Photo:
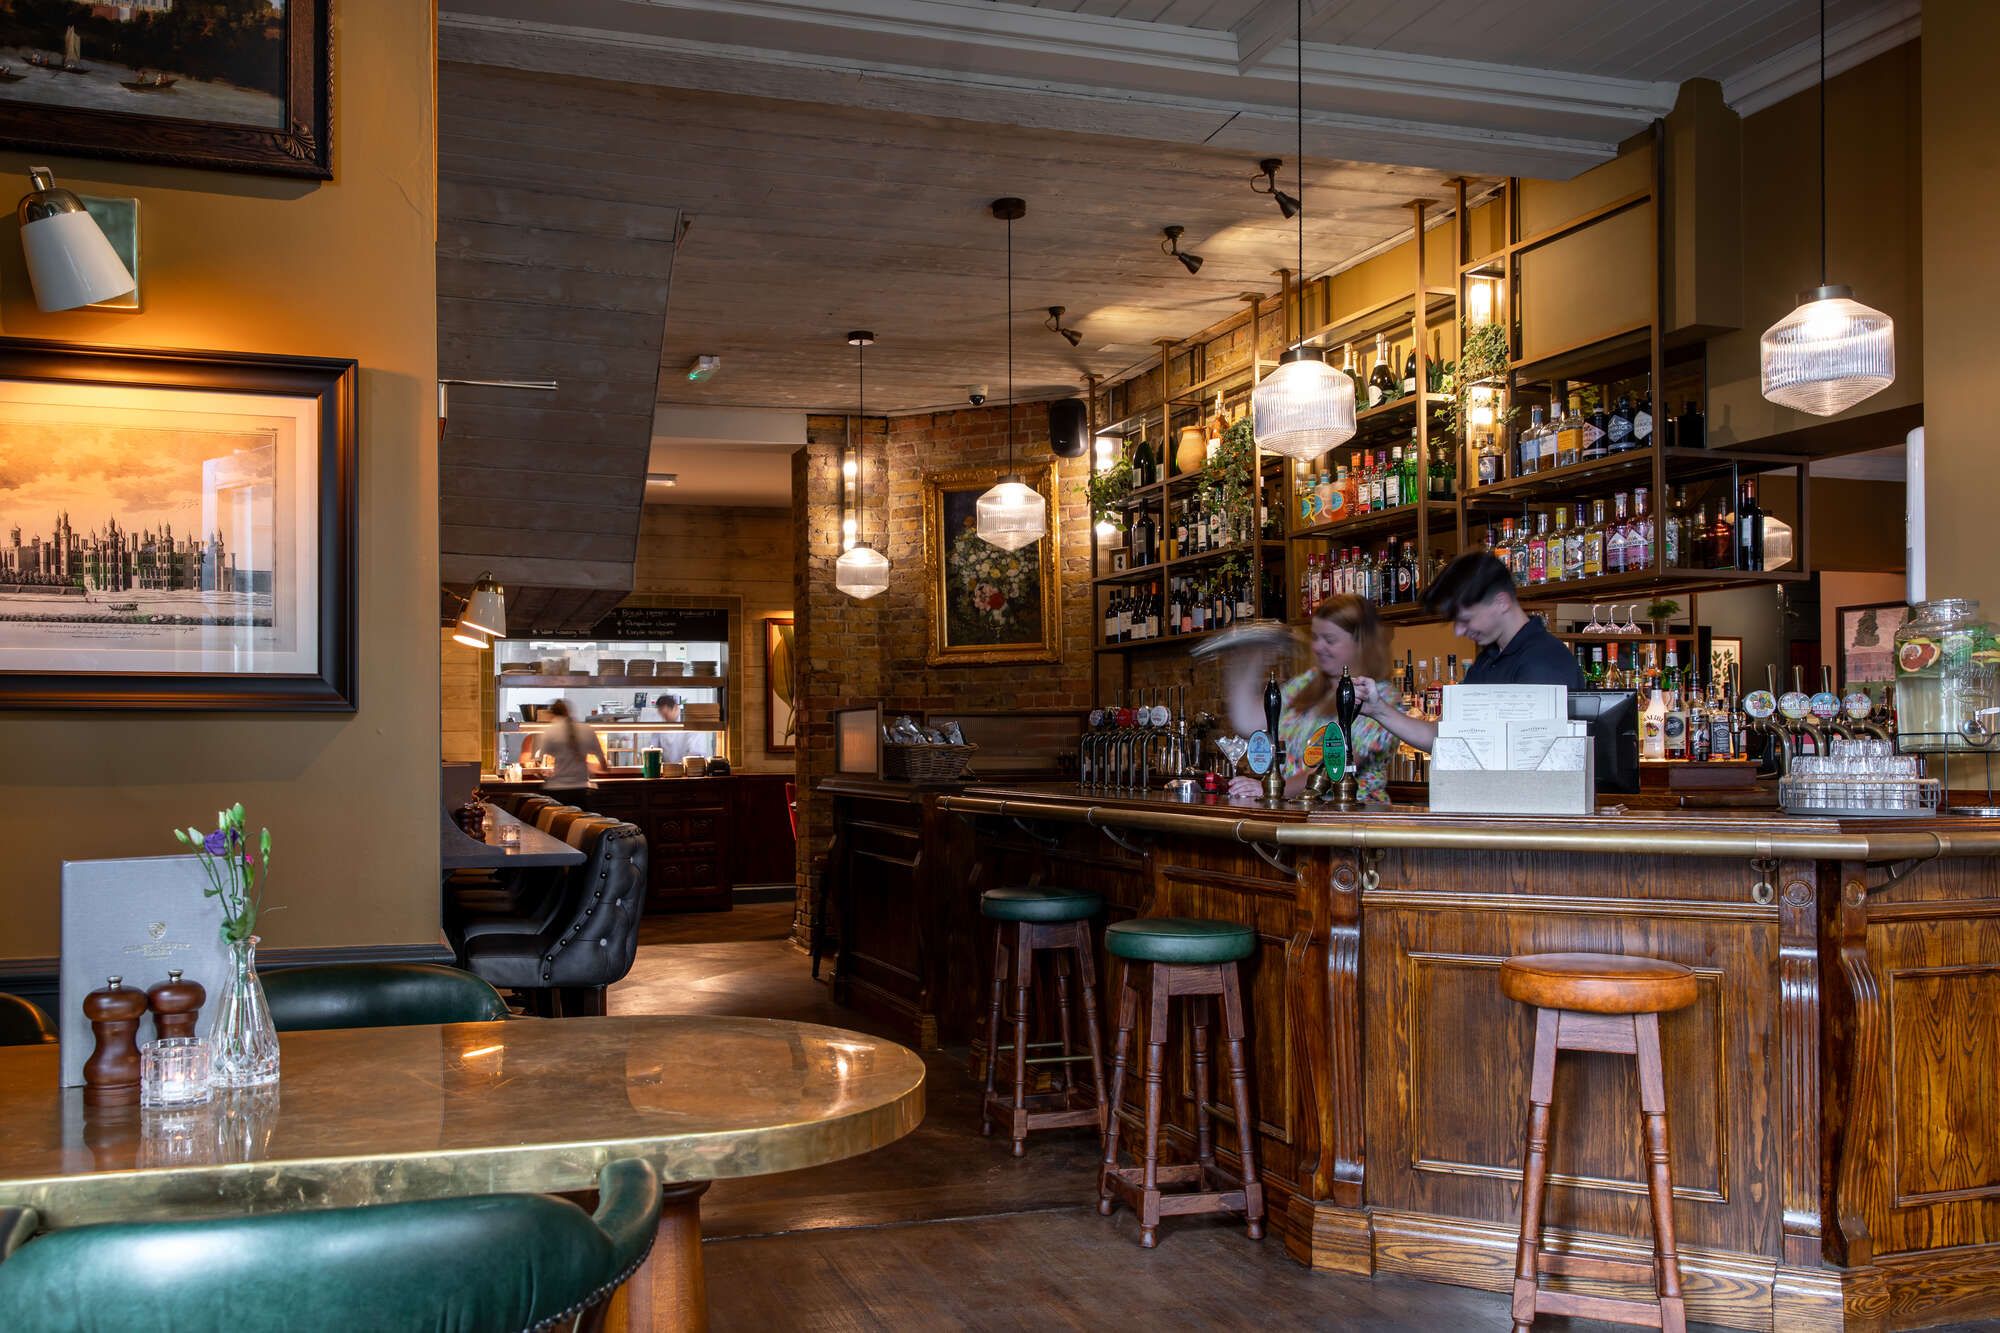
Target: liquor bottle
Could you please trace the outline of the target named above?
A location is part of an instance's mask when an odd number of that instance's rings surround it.
[[[1677,655],[1677,642],[1669,641],[1667,648],[1667,658],[1666,665],[1660,677],[1659,688],[1672,699],[1677,699],[1681,686],[1681,678]]]
[[[1402,544],[1400,560],[1396,567],[1397,590],[1395,599],[1399,603],[1410,603],[1416,600],[1419,581],[1418,555],[1413,541],[1405,540]]]
[[[1547,582],[1548,572],[1547,550],[1548,544],[1548,514],[1544,512],[1536,515],[1537,523],[1536,531],[1528,540],[1528,575],[1527,582],[1531,585],[1542,585]]]
[[[1402,493],[1403,473],[1403,459],[1402,450],[1400,446],[1392,448],[1389,464],[1382,470],[1382,508],[1393,509],[1406,502]]]
[[[1489,548],[1492,555],[1503,563],[1510,563],[1512,548],[1516,537],[1512,518],[1501,519],[1497,529],[1489,529]]]
[[[1698,687],[1690,691],[1690,703],[1687,713],[1687,734],[1688,756],[1693,762],[1708,762],[1712,757],[1712,734],[1705,706],[1705,697]]]
[[[1562,403],[1552,400],[1548,415],[1538,440],[1538,460],[1536,469],[1539,473],[1553,469],[1557,464],[1560,441],[1558,430],[1562,417]]]
[[[1647,669],[1655,682],[1648,692],[1641,722],[1641,759],[1658,761],[1665,759],[1665,724],[1668,711],[1666,692],[1657,686],[1658,672],[1656,662]]]
[[[1147,597],[1146,620],[1146,636],[1149,640],[1161,637],[1162,630],[1161,619],[1161,600],[1159,584],[1151,584]]]
[[[1388,489],[1383,457],[1380,451],[1374,451],[1369,466],[1369,513],[1379,513],[1386,509]]]
[[[1684,539],[1686,534],[1686,497],[1685,488],[1678,488],[1667,512],[1662,515],[1661,525],[1665,566],[1678,567],[1682,565],[1685,549]]]
[[[1580,580],[1583,576],[1585,549],[1587,537],[1584,505],[1579,501],[1575,507],[1572,523],[1564,538],[1564,575],[1567,580]]]
[[[1372,407],[1398,395],[1398,385],[1394,372],[1389,369],[1385,335],[1377,334],[1373,365],[1368,382],[1368,404]]]
[[[1753,479],[1746,479],[1741,483],[1742,497],[1737,510],[1735,540],[1736,559],[1734,567],[1745,570],[1760,570],[1764,568],[1764,517],[1757,496],[1757,482]]]
[[[1445,684],[1450,685],[1458,685],[1460,677],[1457,653],[1449,653],[1447,657]]]
[[[1596,689],[1605,687],[1607,670],[1604,645],[1592,645],[1590,664],[1586,671],[1586,680],[1590,688]]]
[[[1236,579],[1234,620],[1248,620],[1254,618],[1256,614],[1252,584],[1246,575],[1239,575]]]
[[[1571,466],[1581,460],[1586,424],[1580,412],[1577,398],[1570,398],[1566,412],[1555,428],[1556,440],[1556,466],[1561,467]]]
[[[1557,506],[1553,516],[1553,527],[1547,539],[1547,580],[1552,583],[1562,581],[1566,575],[1567,525],[1567,506]]]
[[[1538,405],[1530,409],[1530,422],[1517,441],[1515,476],[1531,475],[1539,469],[1541,442],[1541,437],[1545,430],[1543,409]],[[1489,484],[1482,468],[1481,484]]]
[[[1627,572],[1637,572],[1650,567],[1653,554],[1653,521],[1648,512],[1648,488],[1640,487],[1633,492],[1633,518],[1629,527],[1625,565]]]
[[[1610,453],[1621,453],[1636,447],[1632,409],[1629,395],[1621,395],[1608,419],[1606,444]]]
[[[1118,616],[1119,592],[1114,589],[1106,601],[1102,627],[1102,640],[1107,644],[1118,642]]]
[[[1440,350],[1441,333],[1434,331],[1432,335],[1432,344],[1426,367],[1426,377],[1427,391],[1431,393],[1442,393],[1444,389],[1444,364]]]
[[[1607,456],[1609,449],[1609,417],[1601,403],[1588,415],[1584,432],[1581,457],[1586,460],[1594,460]]]
[[[1505,479],[1506,470],[1503,465],[1503,459],[1497,434],[1485,436],[1480,442],[1476,462],[1477,485],[1488,486]],[[1529,432],[1524,432],[1518,446],[1516,471],[1519,472],[1519,461],[1524,455],[1534,426],[1530,425]]]
[[[1705,531],[1704,547],[1707,557],[1706,563],[1708,568],[1723,569],[1732,567],[1736,554],[1733,526],[1727,513],[1718,500]]]
[[[1626,492],[1617,492],[1613,498],[1613,518],[1610,526],[1606,531],[1604,551],[1604,571],[1606,575],[1624,574],[1627,568],[1627,558],[1631,535]]]
[[[1188,521],[1190,504],[1183,504],[1177,508],[1174,524],[1168,536],[1165,554],[1168,560],[1173,560],[1190,553]]]
[[[1407,394],[1415,393],[1417,386],[1417,354],[1415,341],[1413,338],[1404,362],[1402,385],[1402,393]]]
[[[1688,759],[1688,716],[1677,693],[1669,702],[1663,725],[1664,741],[1664,757],[1669,761],[1679,761]]]
[[[1341,368],[1353,383],[1356,393],[1356,403],[1365,403],[1369,402],[1366,384],[1355,363],[1351,342],[1343,345],[1343,360]]]
[[[1683,412],[1676,422],[1676,445],[1685,449],[1705,448],[1705,416],[1695,400],[1686,400]]]
[[[1430,682],[1425,688],[1424,699],[1423,716],[1426,720],[1435,721],[1441,716],[1442,700],[1442,690],[1444,682],[1443,671],[1438,667],[1437,659],[1433,656]]]
[[[1737,741],[1738,735],[1735,710],[1732,701],[1734,694],[1728,681],[1718,682],[1716,705],[1709,710],[1710,747],[1711,757],[1717,760],[1733,760],[1739,758],[1741,753]]]
[[[1638,448],[1647,448],[1653,443],[1654,429],[1650,392],[1642,395],[1639,405],[1633,416],[1633,447]]]
[[[1154,455],[1149,442],[1142,434],[1133,462],[1133,480],[1136,487],[1150,486],[1156,480]]]
[[[1605,555],[1607,540],[1605,503],[1601,498],[1592,502],[1591,520],[1585,531],[1582,570],[1583,577],[1593,578],[1602,576],[1605,571]]]

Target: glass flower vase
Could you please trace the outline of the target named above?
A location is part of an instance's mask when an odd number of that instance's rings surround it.
[[[213,1051],[212,1075],[215,1086],[227,1088],[255,1087],[275,1083],[279,1076],[280,1048],[268,1002],[256,969],[255,952],[260,938],[254,935],[231,943],[232,969],[215,1014],[209,1038]]]

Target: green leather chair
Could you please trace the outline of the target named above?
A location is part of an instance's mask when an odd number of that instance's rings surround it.
[[[58,1038],[54,1026],[46,1013],[30,1001],[10,993],[0,992],[0,1045],[30,1045],[56,1042]]]
[[[507,1005],[492,985],[471,973],[441,964],[424,963],[318,964],[265,972],[262,979],[277,1031],[288,1031],[493,1021],[509,1017]]]
[[[563,1199],[539,1195],[499,1195],[200,1220],[87,1225],[30,1238],[38,1222],[33,1209],[0,1208],[0,1310],[9,1333],[176,1333],[196,1329],[227,1329],[234,1333],[293,1333],[301,1329],[352,1329],[383,1333],[451,1328],[459,1333],[507,1333],[548,1328],[599,1305],[633,1274],[653,1245],[662,1200],[656,1169],[644,1159],[623,1159],[603,1167],[594,1216]]]

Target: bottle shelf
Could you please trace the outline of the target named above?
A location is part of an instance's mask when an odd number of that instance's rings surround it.
[[[1093,586],[1115,586],[1146,582],[1159,578],[1167,568],[1167,562],[1161,561],[1133,567],[1092,579]]]
[[[1221,560],[1232,555],[1248,555],[1254,547],[1259,545],[1270,546],[1278,543],[1237,543],[1186,556],[1178,556],[1170,560],[1160,561],[1092,579],[1093,586],[1125,585],[1156,580],[1171,571]]]
[[[1208,629],[1186,633],[1168,634],[1155,638],[1115,643],[1102,643],[1097,645],[1094,651],[1099,654],[1112,654],[1154,650],[1197,642],[1221,633],[1234,625],[1215,629]]]
[[[1621,483],[1632,486],[1651,478],[1653,450],[1650,446],[1470,488],[1465,497],[1469,508],[1501,507],[1541,501],[1589,498],[1583,493],[1618,489]],[[1690,483],[1730,473],[1753,475],[1796,466],[1799,458],[1782,454],[1669,447],[1662,450],[1668,485]]]
[[[1706,570],[1671,567],[1661,571],[1644,570],[1639,572],[1522,586],[1518,592],[1522,605],[1539,606],[1562,602],[1579,603],[1641,597],[1656,593],[1719,591],[1731,587],[1807,581],[1811,575],[1798,570],[1748,571],[1729,569]]]
[[[1289,540],[1325,540],[1339,542],[1352,537],[1363,537],[1387,532],[1416,531],[1420,516],[1432,532],[1454,527],[1457,505],[1453,500],[1424,500],[1416,503],[1296,529],[1289,534]]]
[[[1546,384],[1555,381],[1599,381],[1609,378],[1619,378],[1628,373],[1644,373],[1648,366],[1651,347],[1651,324],[1642,324],[1627,327],[1534,358],[1511,361],[1509,367],[1520,385]]]
[[[1677,633],[1592,633],[1578,632],[1552,633],[1552,637],[1562,642],[1572,644],[1634,644],[1692,642],[1697,636],[1694,631]]]

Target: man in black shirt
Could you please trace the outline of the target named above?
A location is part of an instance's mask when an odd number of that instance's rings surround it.
[[[1432,614],[1451,621],[1458,633],[1479,645],[1480,651],[1466,672],[1463,683],[1563,685],[1574,691],[1588,688],[1582,673],[1568,649],[1522,609],[1507,565],[1488,553],[1480,552],[1459,556],[1438,576],[1425,596],[1426,607]],[[1377,693],[1371,681],[1356,681],[1356,694],[1362,712],[1411,745],[1428,752],[1436,739],[1436,724],[1402,713],[1395,700]]]

